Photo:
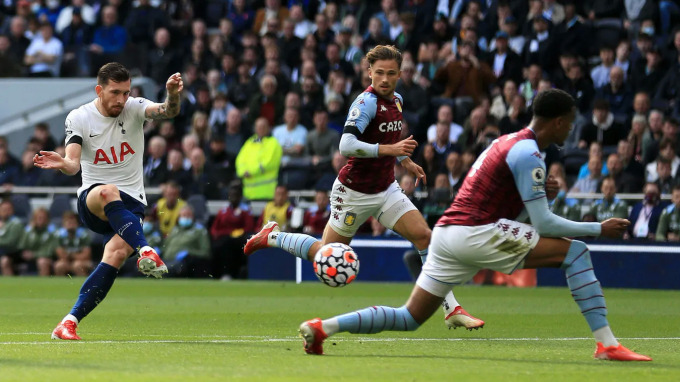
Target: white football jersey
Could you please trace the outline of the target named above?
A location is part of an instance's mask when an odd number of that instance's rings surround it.
[[[86,104],[70,112],[65,120],[66,142],[75,136],[82,138],[82,149],[80,161],[82,173],[82,186],[77,190],[78,195],[94,184],[112,184],[142,203],[146,205],[143,181],[143,158],[145,146],[143,128],[146,107],[154,103],[144,98],[129,97],[119,117],[104,117],[96,108],[94,101]]]

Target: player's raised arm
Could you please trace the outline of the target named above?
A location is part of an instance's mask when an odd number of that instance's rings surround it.
[[[65,157],[63,157],[59,154],[53,151],[40,151],[39,154],[35,154],[33,160],[35,166],[44,169],[57,169],[67,175],[74,175],[79,172],[80,168],[81,145],[76,143],[71,143],[66,146],[65,153]]]
[[[180,108],[180,94],[183,89],[183,82],[180,73],[176,73],[171,75],[166,83],[167,97],[164,103],[156,103],[147,107],[145,113],[146,118],[155,119],[166,119],[174,117],[179,114]]]

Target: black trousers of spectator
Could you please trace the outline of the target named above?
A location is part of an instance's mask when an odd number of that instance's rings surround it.
[[[242,251],[247,239],[245,235],[237,237],[232,237],[226,236],[216,239],[212,244],[213,275],[217,278],[227,275],[234,279],[239,278],[247,278],[247,258]]]

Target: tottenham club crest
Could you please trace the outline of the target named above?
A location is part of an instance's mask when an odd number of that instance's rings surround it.
[[[349,120],[353,120],[357,119],[360,115],[360,111],[358,107],[355,107],[350,110],[348,118]]]

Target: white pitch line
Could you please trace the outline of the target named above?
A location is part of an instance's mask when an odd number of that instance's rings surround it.
[[[202,340],[121,340],[67,341],[8,341],[0,342],[0,345],[41,345],[71,343],[82,344],[169,344],[224,343],[255,343],[278,342],[297,342],[301,340],[297,337],[271,338],[262,337],[246,339],[241,338]],[[331,341],[338,342],[450,342],[474,341],[481,342],[491,341],[500,342],[539,341],[593,341],[591,337],[538,338],[531,337],[523,338],[446,338],[442,339],[436,338],[384,338],[362,337],[356,337],[352,338],[335,338]],[[680,340],[680,337],[622,337],[621,340]]]

